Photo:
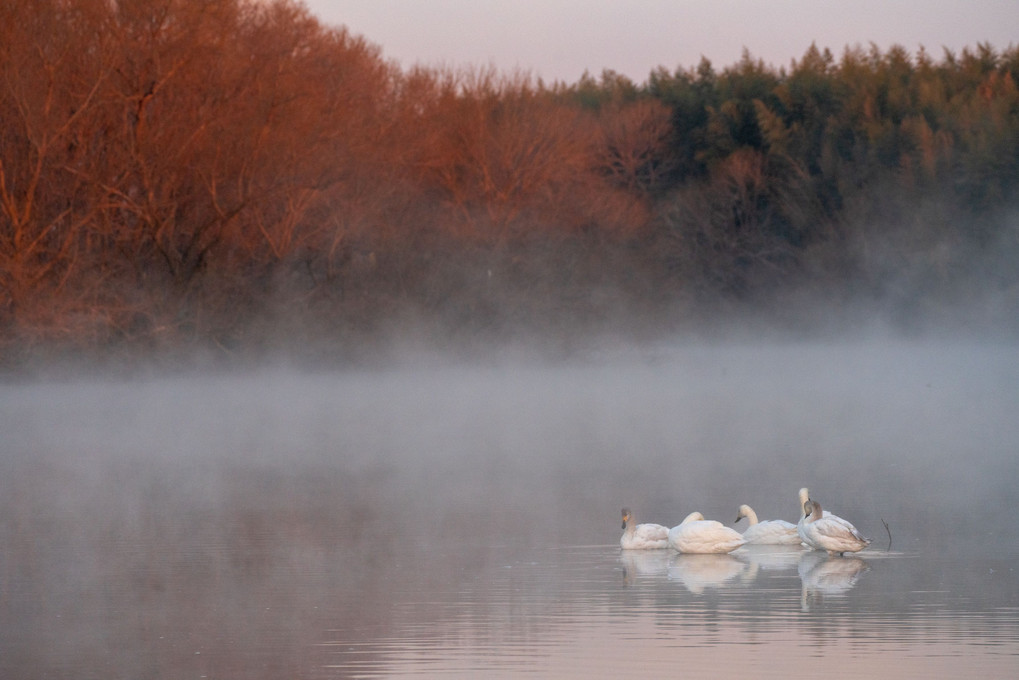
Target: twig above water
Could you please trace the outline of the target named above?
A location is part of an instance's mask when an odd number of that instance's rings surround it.
[[[889,525],[882,517],[881,521],[885,528],[889,538],[889,542],[886,551],[890,551],[892,543],[892,538]]]

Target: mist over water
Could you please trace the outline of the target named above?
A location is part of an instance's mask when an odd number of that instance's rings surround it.
[[[1019,528],[1012,518],[1019,470],[1019,352],[1010,344],[944,343],[744,344],[647,347],[560,362],[520,361],[411,365],[385,370],[276,369],[200,376],[55,381],[0,385],[0,629],[0,674],[11,677],[174,676],[192,672],[224,677],[339,677],[330,641],[371,642],[457,617],[457,607],[472,606],[479,620],[512,605],[511,626],[526,626],[550,597],[592,613],[616,597],[621,574],[640,580],[641,564],[618,562],[619,508],[630,505],[640,520],[673,525],[695,509],[732,527],[738,504],[749,503],[763,518],[797,519],[796,491],[801,487],[874,539],[870,550],[922,561],[924,568],[871,557],[858,579],[856,607],[883,607],[901,591],[957,592],[967,612],[1019,606],[1013,563],[1019,552]],[[678,589],[694,561],[649,565]],[[551,559],[556,578],[527,565]],[[748,577],[743,562],[735,564],[731,584]],[[800,612],[798,586],[791,611]],[[701,586],[700,598],[719,590]]]

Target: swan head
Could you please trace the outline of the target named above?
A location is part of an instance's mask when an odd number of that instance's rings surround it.
[[[813,519],[820,519],[823,515],[823,510],[821,505],[817,500],[812,500],[811,502],[813,510]]]
[[[632,515],[630,509],[623,507],[622,510],[622,529],[626,529],[628,523],[632,519]]]
[[[802,487],[804,488],[800,488],[798,493],[799,499],[801,505],[805,504],[809,499],[809,492],[807,487]]]
[[[816,501],[808,499],[804,504],[804,510],[805,514],[804,517],[811,517],[816,520],[822,518],[822,506]]]
[[[744,518],[749,518],[753,510],[748,505],[744,504],[739,506],[737,516],[734,522],[740,522],[738,521]]]

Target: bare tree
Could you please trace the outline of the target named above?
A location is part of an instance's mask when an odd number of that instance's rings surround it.
[[[0,8],[0,234],[0,326],[15,326],[22,334],[88,334],[92,316],[104,313],[96,308],[95,291],[83,276],[95,263],[86,257],[95,240],[103,238],[92,230],[106,204],[104,192],[91,181],[96,164],[101,163],[108,121],[103,94],[110,76],[111,54],[103,35],[105,3],[98,0],[69,3],[56,0],[10,0]],[[90,271],[93,282],[103,274]]]
[[[420,147],[417,163],[420,180],[457,214],[467,233],[473,237],[505,239],[515,221],[525,213],[552,216],[545,224],[564,218],[556,204],[568,187],[576,187],[579,178],[593,168],[594,127],[578,110],[558,104],[524,75],[502,78],[490,70],[447,75],[423,116],[426,127],[433,126],[426,143]]]

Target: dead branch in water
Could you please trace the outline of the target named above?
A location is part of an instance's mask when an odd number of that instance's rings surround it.
[[[889,542],[886,551],[890,551],[892,543],[892,538],[889,525],[882,517],[881,521],[885,528],[889,538]]]

